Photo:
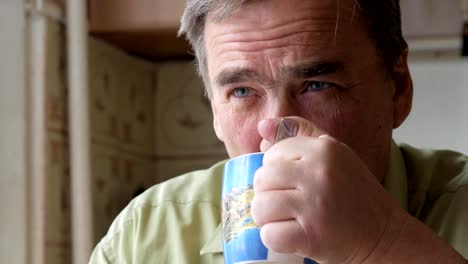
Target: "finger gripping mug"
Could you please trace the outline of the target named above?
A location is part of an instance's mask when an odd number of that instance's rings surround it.
[[[254,196],[253,182],[256,170],[262,166],[263,162],[263,153],[253,153],[231,159],[225,164],[223,177],[222,194],[222,215],[223,237],[223,247],[225,264],[269,263],[300,264],[298,263],[314,264],[314,261],[292,254],[282,254],[274,252],[266,248],[262,242],[260,236],[260,228],[254,222],[251,215],[251,202]]]

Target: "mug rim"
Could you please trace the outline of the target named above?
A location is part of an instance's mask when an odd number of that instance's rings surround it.
[[[247,156],[252,156],[260,154],[264,154],[264,152],[255,152],[253,153],[249,153],[238,156],[228,160],[226,163],[227,164],[238,159],[243,158]]]
[[[264,152],[252,152],[254,153],[249,153],[238,156],[228,160],[233,160],[239,158],[241,158],[247,156],[260,154],[264,154]]]

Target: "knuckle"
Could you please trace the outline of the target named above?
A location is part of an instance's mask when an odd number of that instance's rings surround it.
[[[260,227],[264,225],[265,223],[265,221],[262,213],[261,206],[259,206],[256,204],[252,203],[251,206],[251,215],[253,220],[256,225]]]
[[[281,226],[274,224],[267,224],[261,228],[260,234],[262,241],[266,247],[276,252],[287,253],[292,253],[296,251],[297,241],[301,241],[302,239],[297,237],[297,232],[294,230],[290,230],[289,227]]]
[[[275,233],[271,225],[266,225],[261,228],[260,233],[261,239],[265,246],[270,249],[277,252],[280,251],[281,245],[280,247],[278,239],[275,239]]]
[[[317,144],[318,144],[318,146],[322,152],[326,152],[329,151],[333,144],[332,143],[331,139],[327,136],[325,136],[318,138],[320,139]]]
[[[316,141],[317,146],[317,151],[319,151],[322,156],[326,159],[331,157],[335,155],[339,146],[338,141],[337,141],[333,138],[327,135],[325,136],[321,136],[318,141]]]
[[[255,172],[253,184],[254,190],[255,191],[261,190],[264,184],[264,175],[265,175],[264,171],[266,170],[265,167],[261,167]]]
[[[263,165],[274,164],[276,159],[277,153],[278,145],[272,145],[264,154],[263,161]]]
[[[273,145],[272,143],[264,139],[263,139],[260,144],[260,148],[262,152],[267,152]]]
[[[254,197],[252,201],[251,200],[250,208],[250,212],[254,221],[258,224],[258,223],[260,219],[258,209],[259,207],[257,205],[258,198]]]
[[[333,167],[331,166],[327,163],[323,164],[320,164],[322,165],[316,167],[314,173],[315,177],[315,183],[323,190],[329,190],[330,186],[332,186],[333,179],[334,175]]]

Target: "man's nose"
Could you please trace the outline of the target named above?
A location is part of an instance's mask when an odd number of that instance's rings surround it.
[[[270,101],[268,109],[267,117],[270,118],[284,117],[291,116],[299,116],[298,104],[293,98],[286,96],[280,96],[282,97],[275,98]]]

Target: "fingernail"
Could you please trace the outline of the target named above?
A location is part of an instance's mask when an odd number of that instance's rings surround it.
[[[287,138],[294,137],[297,135],[297,128],[295,123],[293,120],[286,118],[281,119],[281,120],[277,130],[276,136],[275,143],[279,142]]]

